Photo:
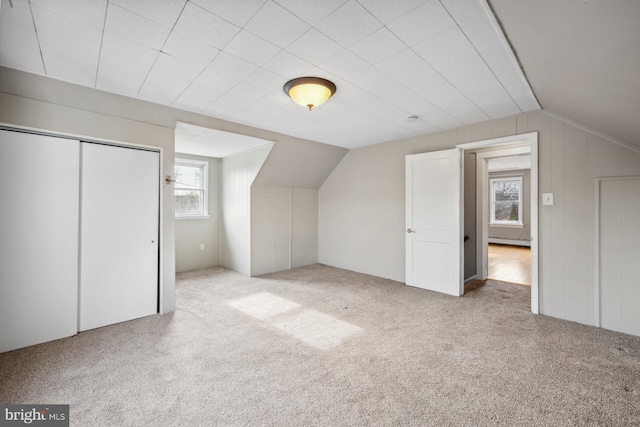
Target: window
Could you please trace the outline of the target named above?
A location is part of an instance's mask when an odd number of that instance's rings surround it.
[[[208,217],[208,197],[207,193],[208,171],[208,162],[188,159],[176,158],[175,167],[175,213],[177,218],[204,218]]]
[[[490,179],[491,202],[491,225],[514,226],[523,226],[522,215],[522,177],[502,177],[500,178],[494,178]]]

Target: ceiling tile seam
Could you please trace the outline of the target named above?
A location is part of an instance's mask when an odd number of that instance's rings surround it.
[[[105,33],[107,17],[110,3],[110,1],[107,1],[104,16],[102,33],[99,50],[97,63],[96,72],[94,83],[94,87],[98,88],[97,87],[97,82],[99,74],[100,68],[100,63]]]
[[[151,66],[147,72],[136,94],[136,98],[139,96],[140,92],[144,86],[159,57],[162,52],[163,54],[163,50],[168,40],[175,28],[187,5],[190,1],[186,1],[183,6],[166,38],[156,56]]]
[[[438,70],[433,66],[411,47],[409,49],[423,60],[426,65],[430,68],[445,81],[455,90],[470,103],[475,107],[483,114],[485,115],[487,119],[491,119],[492,117],[473,101],[463,92],[454,84],[448,79]],[[473,124],[471,123],[467,123],[453,116],[457,120],[464,124]],[[446,112],[450,115],[452,114],[444,110],[442,111]],[[432,104],[436,105],[436,104],[430,101]]]
[[[116,3],[117,4],[112,4],[112,7],[120,8],[121,9],[147,21],[149,21],[155,24],[164,28],[168,28],[166,26],[154,20],[149,18],[148,16],[142,15],[133,10],[130,9],[123,5],[118,4]],[[109,5],[114,0],[107,0],[107,9]],[[188,2],[185,2],[185,6],[186,4]],[[175,22],[174,25],[175,27]]]
[[[191,86],[208,68],[215,60],[218,56],[218,53],[198,74],[185,88],[171,103],[172,106]],[[222,93],[212,101],[201,111],[204,111],[210,107],[214,104],[216,104],[218,99],[227,94],[240,85],[244,81],[240,81],[226,91]],[[236,58],[241,59],[235,55],[225,52],[226,55],[232,56]],[[257,102],[268,95],[264,95],[255,102]],[[261,66],[257,68],[263,69]],[[245,108],[244,106],[241,110]]]
[[[479,106],[473,101],[463,92],[455,85],[450,81],[438,70],[410,46],[409,45],[409,49],[419,57],[437,74],[444,80],[448,83],[474,106],[485,115],[488,119],[492,119],[491,115],[490,115]],[[450,16],[451,16],[448,10],[444,6],[440,0],[437,0]],[[464,124],[472,124],[470,123],[466,123],[454,117],[455,118]],[[456,22],[456,27],[462,31],[462,30]],[[430,102],[435,105],[433,102],[429,101]],[[448,111],[447,113],[451,115]]]
[[[354,54],[360,59],[375,68],[388,77],[402,86],[411,91],[413,90],[396,79],[391,75],[381,70],[374,64],[356,54],[348,48],[342,47],[342,49],[334,55],[327,59],[330,59],[347,51]],[[413,114],[412,112],[408,112],[403,106],[390,102],[363,88],[354,83],[354,86],[368,93],[369,93],[379,101],[397,108],[409,114]],[[460,120],[453,116],[448,112],[444,110],[422,95],[415,93],[415,95],[419,97],[453,119],[461,122]],[[332,75],[335,74],[324,67],[320,65],[316,65],[314,66]],[[438,129],[443,130],[438,126],[428,121],[421,118],[422,120]],[[304,61],[305,60],[292,52],[286,51],[291,55]],[[398,38],[407,48],[413,50],[402,40]],[[384,117],[374,113],[370,113],[378,117],[388,120]],[[422,57],[420,57],[426,64],[430,66]],[[391,123],[395,123],[395,121],[391,121]],[[383,27],[387,28],[384,24]]]
[[[413,91],[413,89],[404,84],[391,76],[390,77],[400,85],[415,94],[415,95],[431,105],[442,113],[459,122],[463,123],[462,121],[455,117],[449,112],[445,110],[430,100],[426,97]],[[374,94],[373,96],[386,103],[394,106],[399,108],[404,111],[406,111],[404,107],[390,102],[378,97]],[[422,120],[440,130],[446,130],[446,128],[442,128],[429,121],[428,121],[421,117],[418,118]],[[433,69],[422,57],[420,57],[429,67]],[[452,85],[456,90],[455,86]],[[413,49],[409,48],[410,49],[413,51]],[[414,113],[409,112],[410,114]]]
[[[315,28],[315,25],[307,21],[289,9],[284,5],[280,3],[280,0],[272,0],[273,2],[274,3],[286,10],[294,16],[310,26],[310,27]],[[319,20],[318,24],[331,15],[336,11],[345,5],[349,0],[342,0],[342,3],[332,11],[324,18],[320,21]]]
[[[232,22],[212,12],[197,4],[192,2],[191,0],[187,0],[180,14],[180,15],[174,24],[171,31],[173,31],[177,22],[182,14],[187,3],[189,3],[195,7],[199,8],[200,9],[205,13],[206,13],[210,14],[223,21],[224,21],[229,24],[240,29],[240,32],[244,27],[239,26]],[[256,14],[265,6],[263,5],[267,3],[266,2],[257,10]],[[250,20],[248,22],[256,15],[254,14]],[[229,43],[227,43],[226,47]],[[225,48],[223,46],[223,48],[221,50]]]
[[[346,0],[339,6],[323,19],[316,24],[312,25],[296,15],[291,11],[285,7],[281,5],[275,0],[272,1],[282,7],[290,13],[295,16],[303,22],[309,25],[311,27],[303,35],[307,33],[312,29],[314,29],[343,48],[343,50],[348,50],[351,52],[349,48],[359,42],[357,42],[349,46],[345,46],[337,40],[336,40],[317,27],[321,24],[349,2],[349,0]],[[363,6],[356,0],[356,3],[362,7],[371,17],[382,25],[382,27],[375,30],[368,34],[363,36],[362,40],[384,27],[387,26],[383,23],[365,7]],[[283,49],[290,53],[287,49],[294,43],[298,40],[293,41]]]
[[[408,50],[410,50],[420,58],[425,64],[446,81],[465,98],[470,102],[484,114],[489,118],[492,117],[472,101],[461,91],[451,82],[420,55],[414,50],[412,46],[407,45],[405,41],[395,33],[392,29],[385,25],[382,26],[385,28],[406,46]],[[461,123],[465,124],[463,121],[454,116],[449,112],[445,110],[440,107],[435,103],[428,98],[418,94],[415,95],[419,96],[424,99],[443,113],[456,120]],[[403,86],[410,90],[413,90],[409,87],[408,87],[387,73],[381,70],[385,74],[393,79]],[[372,64],[365,59],[354,53],[359,58],[373,66],[377,68],[374,64]],[[446,29],[437,34],[434,34],[431,38],[443,33],[449,29]],[[412,10],[415,10],[421,6],[418,6]],[[461,29],[457,24],[456,22],[456,26]],[[436,128],[441,129],[440,128],[434,125]],[[447,130],[445,128],[441,130]],[[344,49],[350,51],[349,49]]]
[[[29,10],[31,15],[35,33],[38,44],[39,51],[44,71],[45,75],[48,75],[46,66],[42,50],[41,43],[39,39],[39,35],[33,12],[31,1],[32,0],[29,0]]]
[[[465,38],[473,49],[478,55],[478,56],[486,66],[499,84],[503,89],[508,96],[513,102],[520,112],[524,112],[518,103],[513,97],[511,93],[504,85],[493,69],[478,50],[473,42],[460,24],[442,2],[440,2],[447,13],[450,17],[456,24]],[[494,32],[498,32],[498,29],[493,25],[492,25]],[[508,50],[512,48],[509,46],[502,46]],[[484,10],[488,16],[491,12]],[[498,118],[489,116],[493,119]],[[481,4],[483,2],[479,0]],[[499,34],[497,34],[499,38]]]
[[[240,33],[244,30],[250,33],[256,37],[266,42],[271,43],[258,35],[248,30],[243,27],[239,27],[233,23],[211,12],[195,3],[188,0],[182,10],[178,19],[178,21],[188,2],[195,6],[207,13],[209,13],[226,22],[240,29],[229,41],[225,46],[218,50],[218,54],[199,72],[185,88],[171,103],[172,106],[191,86],[207,69],[215,60],[218,56],[220,52],[222,52],[238,37]],[[214,101],[210,102],[206,108],[201,111],[204,111],[212,105],[216,103],[217,99],[230,92],[240,84],[238,83],[226,92],[217,97]],[[266,0],[256,11],[252,16],[247,22],[248,23],[258,14],[260,10],[264,8],[268,1]],[[177,23],[177,20],[169,35],[165,41],[165,45],[168,39],[173,31],[173,29]],[[227,54],[236,57],[238,56],[225,52]],[[164,47],[164,43],[163,45],[161,52]]]
[[[493,10],[486,0],[478,0],[490,23],[507,53],[507,54],[513,65],[519,78],[525,86],[526,90],[540,110],[542,107],[537,98],[527,78],[524,70],[519,60],[516,55],[514,50],[506,35],[502,26]],[[517,102],[516,103],[517,107],[522,110]],[[462,31],[465,36],[466,38],[466,33]]]
[[[387,26],[384,22],[380,21],[374,13],[368,9],[366,5],[361,2],[361,0],[356,0],[357,3],[362,7],[381,24],[386,28]],[[393,20],[389,22],[389,24],[396,21],[409,14],[416,10],[424,5],[424,2],[423,4],[419,4],[408,11],[402,15]],[[387,30],[391,31],[388,27]]]
[[[257,9],[251,17],[250,16],[242,27],[239,27],[242,29],[240,30],[245,29],[246,25],[253,20],[258,13],[263,9],[269,0],[264,0],[261,6],[258,8]],[[192,0],[187,0],[190,1]]]

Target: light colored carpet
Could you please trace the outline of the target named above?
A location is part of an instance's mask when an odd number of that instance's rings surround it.
[[[404,425],[640,425],[640,338],[528,313],[529,288],[494,282],[470,284],[464,297],[456,298],[408,287],[400,283],[320,265],[315,265],[257,278],[247,278],[221,267],[178,275],[177,310],[171,315],[154,316],[82,333],[77,336],[0,355],[0,403],[70,403],[72,426],[154,426],[263,425],[275,426]]]

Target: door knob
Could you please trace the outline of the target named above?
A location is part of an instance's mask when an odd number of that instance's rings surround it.
[[[411,229],[412,228],[407,228],[407,233],[415,233],[415,230]]]

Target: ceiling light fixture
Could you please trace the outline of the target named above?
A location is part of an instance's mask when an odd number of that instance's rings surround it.
[[[300,105],[306,107],[311,111],[313,107],[317,107],[325,102],[336,92],[336,88],[335,84],[328,80],[317,77],[302,77],[288,81],[283,87],[284,92],[295,102]]]

